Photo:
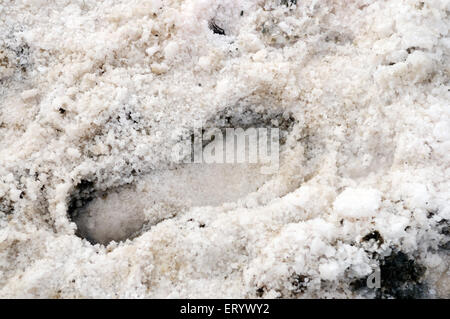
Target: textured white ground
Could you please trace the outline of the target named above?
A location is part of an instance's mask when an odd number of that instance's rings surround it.
[[[450,2],[446,0],[359,1],[298,0],[296,6],[280,0],[178,0],[92,1],[0,0],[0,297],[56,298],[203,297],[364,297],[367,291],[353,289],[349,283],[372,274],[373,252],[383,257],[400,250],[426,269],[423,279],[429,297],[450,297],[448,233],[442,230],[450,218],[450,53],[449,22]],[[266,112],[290,112],[295,120],[281,151],[281,165],[278,173],[262,176],[256,167],[241,165],[212,166],[201,164],[174,167],[170,163],[171,151],[178,138],[198,120],[210,120],[226,108],[232,111],[240,107]],[[82,180],[89,180],[100,193],[77,219],[78,226],[67,216],[70,198]],[[93,245],[75,234],[86,232],[98,243],[130,237],[126,242]],[[375,230],[383,237],[383,243],[361,239]],[[224,29],[225,35],[212,33],[210,21]]]

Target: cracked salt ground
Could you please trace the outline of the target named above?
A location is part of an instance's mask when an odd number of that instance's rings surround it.
[[[252,298],[417,298],[450,297],[449,251],[450,179],[449,1],[445,0],[422,1],[246,0],[57,1],[3,1],[0,5],[0,297],[97,298],[163,297]],[[268,176],[250,164],[229,165],[173,164],[170,157],[175,144],[190,137],[197,120],[209,127],[278,127],[280,131],[280,168]],[[365,281],[378,266],[381,274],[381,290],[369,289]]]

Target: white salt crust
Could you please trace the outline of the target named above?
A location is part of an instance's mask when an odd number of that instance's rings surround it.
[[[445,0],[360,1],[302,0],[291,6],[275,1],[202,0],[90,1],[3,0],[0,5],[0,297],[55,298],[234,297],[292,298],[373,297],[373,291],[352,289],[351,283],[372,273],[374,251],[383,257],[399,250],[427,269],[422,279],[429,297],[450,297],[448,238],[441,230],[450,217],[450,193],[449,22],[450,2]],[[290,112],[295,120],[281,149],[280,171],[272,175],[261,175],[257,167],[238,166],[178,165],[170,164],[172,146],[195,121],[209,121],[226,108],[233,110],[243,106],[260,112]],[[80,225],[100,242],[108,242],[113,237],[131,239],[96,246],[76,235],[76,224],[67,216],[71,197],[82,180],[92,181],[95,188],[103,194],[88,204]],[[382,243],[361,240],[375,229],[383,238]],[[208,25],[211,20],[224,30],[226,35],[214,34]],[[300,276],[307,278],[301,290],[294,280]]]

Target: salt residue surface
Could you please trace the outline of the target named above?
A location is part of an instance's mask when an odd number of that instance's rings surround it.
[[[385,294],[450,297],[448,247],[450,208],[449,10],[450,1],[316,1],[249,1],[227,0],[77,1],[5,0],[0,3],[0,297],[351,297],[374,296],[374,292],[354,285],[373,272],[373,265],[405,254],[415,266],[408,270],[394,263],[384,266],[393,273],[415,273],[383,284],[395,286]],[[254,169],[231,166],[216,169],[205,165],[174,167],[170,160],[173,146],[196,121],[210,121],[226,109],[236,112],[239,107],[262,113],[291,113],[294,119],[281,150],[280,171],[263,177]],[[67,214],[74,192],[88,180],[97,193],[86,209],[98,218],[82,224],[102,242],[121,231],[132,239],[107,245],[94,245],[76,235],[76,225]],[[226,35],[213,33],[209,26],[212,20]],[[209,191],[202,197],[194,189]],[[100,222],[89,230],[89,222]]]

